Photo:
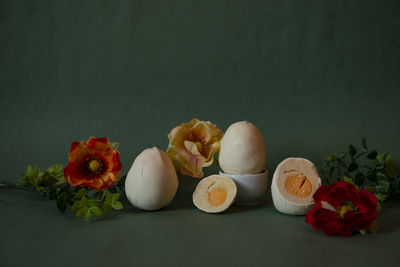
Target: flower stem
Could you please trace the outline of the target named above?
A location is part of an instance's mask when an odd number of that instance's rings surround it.
[[[20,186],[16,184],[11,183],[3,181],[0,181],[0,189],[9,190],[7,189],[12,189],[23,190],[33,192],[35,191],[31,189],[26,187]]]

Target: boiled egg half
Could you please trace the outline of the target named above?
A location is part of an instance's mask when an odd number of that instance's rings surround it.
[[[230,178],[225,176],[217,175],[212,175],[202,179],[198,184],[193,194],[193,202],[197,208],[203,211],[210,213],[217,213],[225,211],[234,201],[236,197],[237,192],[237,188],[235,182]]]
[[[314,203],[313,199],[313,195],[317,189],[321,186],[321,180],[316,168],[312,162],[304,158],[287,158],[278,165],[272,179],[271,190],[273,202],[276,209],[282,213],[293,215],[305,215],[309,209],[313,207]]]

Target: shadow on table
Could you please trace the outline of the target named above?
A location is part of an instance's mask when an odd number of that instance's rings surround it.
[[[379,224],[380,230],[380,232],[391,232],[398,231],[400,228],[400,224],[398,223],[400,220],[400,197],[398,194],[397,196],[390,200],[384,203],[383,207],[379,215],[377,220]]]
[[[224,212],[224,213],[228,214],[232,214],[246,212],[250,212],[256,210],[265,209],[269,204],[270,206],[271,202],[270,197],[268,197],[267,194],[262,200],[261,198],[260,202],[254,205],[246,206],[241,205],[237,205],[233,204],[229,209]]]
[[[195,189],[200,179],[181,175],[179,178],[179,186],[176,195],[171,203],[167,206],[159,210],[155,211],[144,211],[134,208],[127,201],[126,207],[130,206],[134,210],[138,212],[155,212],[159,211],[166,212],[172,212],[180,210],[192,210],[196,211],[197,209],[194,205],[192,200],[192,196]],[[264,198],[258,204],[250,206],[238,206],[233,204],[230,208],[223,213],[225,214],[230,214],[246,212],[252,211],[260,209],[264,209],[266,206],[271,204],[271,198],[268,192]]]

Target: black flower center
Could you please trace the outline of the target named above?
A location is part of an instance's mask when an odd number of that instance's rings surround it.
[[[95,175],[96,175],[102,172],[104,165],[102,161],[100,159],[96,158],[91,158],[86,161],[85,168],[90,176]]]

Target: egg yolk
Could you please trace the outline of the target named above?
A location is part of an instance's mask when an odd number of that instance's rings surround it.
[[[296,195],[300,197],[305,197],[311,194],[312,189],[312,185],[310,181],[306,177],[302,175],[297,174],[288,177],[285,182],[285,189],[291,194]]]
[[[227,192],[224,189],[220,188],[216,188],[209,192],[208,199],[209,204],[213,205],[214,206],[219,206],[223,204],[226,200],[227,196]]]

